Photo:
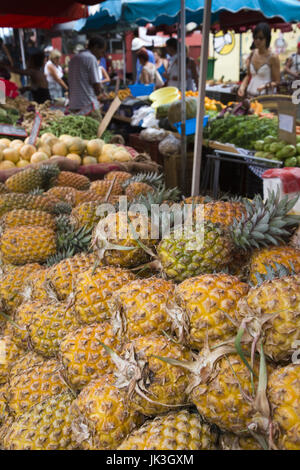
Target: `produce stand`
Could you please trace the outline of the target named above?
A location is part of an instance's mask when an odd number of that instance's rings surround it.
[[[236,91],[232,91],[238,87],[236,85],[232,86],[226,85],[217,85],[211,86],[207,85],[205,91],[205,96],[206,96],[212,99],[219,101],[224,104],[227,104],[228,102],[237,101],[237,96]]]

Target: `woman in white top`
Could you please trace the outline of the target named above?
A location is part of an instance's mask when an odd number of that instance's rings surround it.
[[[67,84],[62,80],[63,72],[62,68],[59,63],[61,57],[61,53],[56,49],[51,51],[49,59],[45,66],[44,72],[46,76],[48,83],[49,92],[52,100],[63,97],[63,93],[68,90]]]
[[[143,48],[138,51],[137,56],[139,60],[142,67],[142,68],[139,79],[139,83],[147,85],[147,84],[151,84],[156,83],[156,68],[155,64],[154,64],[149,61],[149,57],[147,51]]]
[[[247,60],[247,73],[238,91],[238,95],[243,98],[246,94],[250,97],[254,97],[260,94],[265,94],[268,88],[272,87],[273,89],[280,81],[280,64],[278,56],[272,53],[269,48],[271,40],[271,31],[269,25],[265,23],[259,23],[253,31],[254,49]]]

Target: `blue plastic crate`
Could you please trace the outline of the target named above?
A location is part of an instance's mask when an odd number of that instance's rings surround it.
[[[154,91],[155,85],[153,84],[146,85],[142,84],[137,84],[133,85],[129,85],[129,88],[131,92],[132,96],[136,97],[141,96],[147,96],[151,94]]]
[[[186,135],[191,135],[195,134],[196,128],[196,118],[194,118],[186,120]],[[179,123],[174,123],[174,125],[177,129],[180,135],[181,133],[181,122],[177,122]],[[208,123],[209,115],[205,115],[207,116],[204,116],[203,125],[203,127],[206,127],[207,123]]]

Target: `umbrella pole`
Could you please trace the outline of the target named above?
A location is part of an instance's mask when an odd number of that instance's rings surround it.
[[[23,32],[23,28],[19,28],[18,30],[19,36],[20,47],[21,53],[22,65],[22,69],[25,70],[26,68],[25,52],[24,49]],[[27,77],[24,77],[24,82],[26,86],[27,83]]]
[[[186,190],[186,177],[187,155],[186,125],[186,99],[185,95],[186,89],[186,46],[185,48],[186,29],[185,22],[186,24],[186,19],[185,0],[181,0],[180,27],[180,34],[181,38],[179,52],[180,50],[180,70],[181,92],[181,189],[184,194]]]
[[[125,32],[123,35],[122,47],[123,45],[123,83],[125,87],[126,85],[126,41]]]
[[[211,10],[212,0],[205,0],[204,18],[203,22],[202,37],[201,60],[200,67],[198,94],[197,113],[196,131],[193,164],[192,184],[191,195],[194,196],[199,194],[200,190],[200,183],[201,163],[202,155],[203,133],[203,121],[205,112],[205,108],[204,104],[206,83],[207,71],[210,26],[211,18]]]

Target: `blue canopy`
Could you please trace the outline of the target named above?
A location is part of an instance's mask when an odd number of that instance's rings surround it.
[[[115,25],[119,22],[121,18],[122,8],[122,0],[108,0],[100,4],[90,7],[88,7],[89,11],[89,18],[83,18],[77,21],[74,30],[79,31],[96,30],[111,25]]]

